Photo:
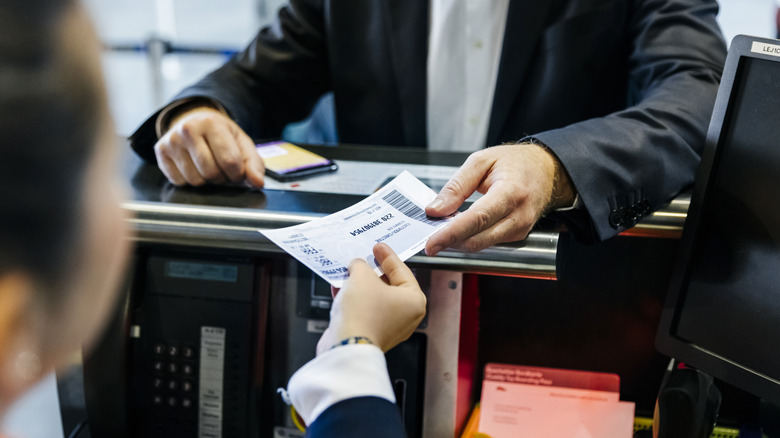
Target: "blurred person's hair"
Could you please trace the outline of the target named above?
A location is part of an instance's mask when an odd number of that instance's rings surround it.
[[[95,144],[102,115],[98,89],[82,64],[83,56],[75,56],[64,48],[73,46],[70,36],[63,33],[63,19],[78,6],[76,0],[3,0],[0,4],[0,123],[0,275],[14,271],[26,272],[48,291],[54,292],[58,283],[65,278],[75,261],[81,223],[83,178]]]

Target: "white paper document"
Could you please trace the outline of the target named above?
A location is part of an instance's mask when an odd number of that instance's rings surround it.
[[[448,224],[450,218],[438,219],[426,217],[425,206],[435,198],[436,193],[408,172],[404,171],[389,183],[364,200],[339,212],[296,226],[274,230],[259,230],[262,234],[334,286],[341,287],[344,280],[348,278],[348,265],[355,258],[365,259],[378,275],[382,274],[373,256],[372,248],[376,243],[383,242],[389,245],[403,261],[422,250],[427,240],[434,233]]]

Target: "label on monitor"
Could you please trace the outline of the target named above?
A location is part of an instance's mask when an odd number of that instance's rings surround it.
[[[225,346],[226,329],[218,327],[205,327],[201,328],[201,344],[199,390],[199,417],[198,438],[222,438],[223,390]]]
[[[780,57],[780,45],[769,44],[756,41],[754,41],[751,48],[751,52],[755,53],[764,54]]]

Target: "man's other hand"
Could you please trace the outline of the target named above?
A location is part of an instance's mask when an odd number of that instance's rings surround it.
[[[318,355],[342,340],[358,336],[367,338],[385,352],[408,338],[420,324],[426,312],[426,298],[412,272],[398,257],[388,245],[380,243],[373,247],[374,256],[385,274],[381,279],[365,261],[356,258],[349,266],[349,278],[335,296],[331,310],[330,324],[318,343],[317,350]]]
[[[193,108],[178,115],[169,123],[170,127],[155,145],[154,149],[159,168],[171,183],[178,186],[190,185],[199,186],[206,184],[244,183],[252,187],[264,187],[264,163],[256,152],[254,142],[234,121],[216,109],[206,106]]]
[[[497,243],[517,241],[525,238],[536,222],[549,208],[571,205],[574,199],[574,194],[565,171],[555,156],[545,148],[534,144],[520,144],[496,146],[473,153],[426,208],[426,214],[433,217],[444,217],[454,213],[473,192],[477,191],[485,195],[471,205],[469,209],[455,217],[449,225],[429,238],[426,245],[426,254],[433,255],[447,248],[455,248],[473,252],[481,250]]]

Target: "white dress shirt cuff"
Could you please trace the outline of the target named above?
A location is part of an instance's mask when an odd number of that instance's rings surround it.
[[[577,209],[581,209],[582,203],[580,199],[579,194],[575,194],[575,198],[571,205],[566,207],[562,207],[553,209],[552,211],[555,212],[565,212]]]
[[[352,344],[334,348],[323,353],[299,369],[291,378],[288,384],[288,394],[293,406],[306,424],[312,424],[318,416],[332,405],[351,398],[369,396],[381,397],[395,404],[395,397],[386,366],[385,356],[377,346],[366,344]]]

